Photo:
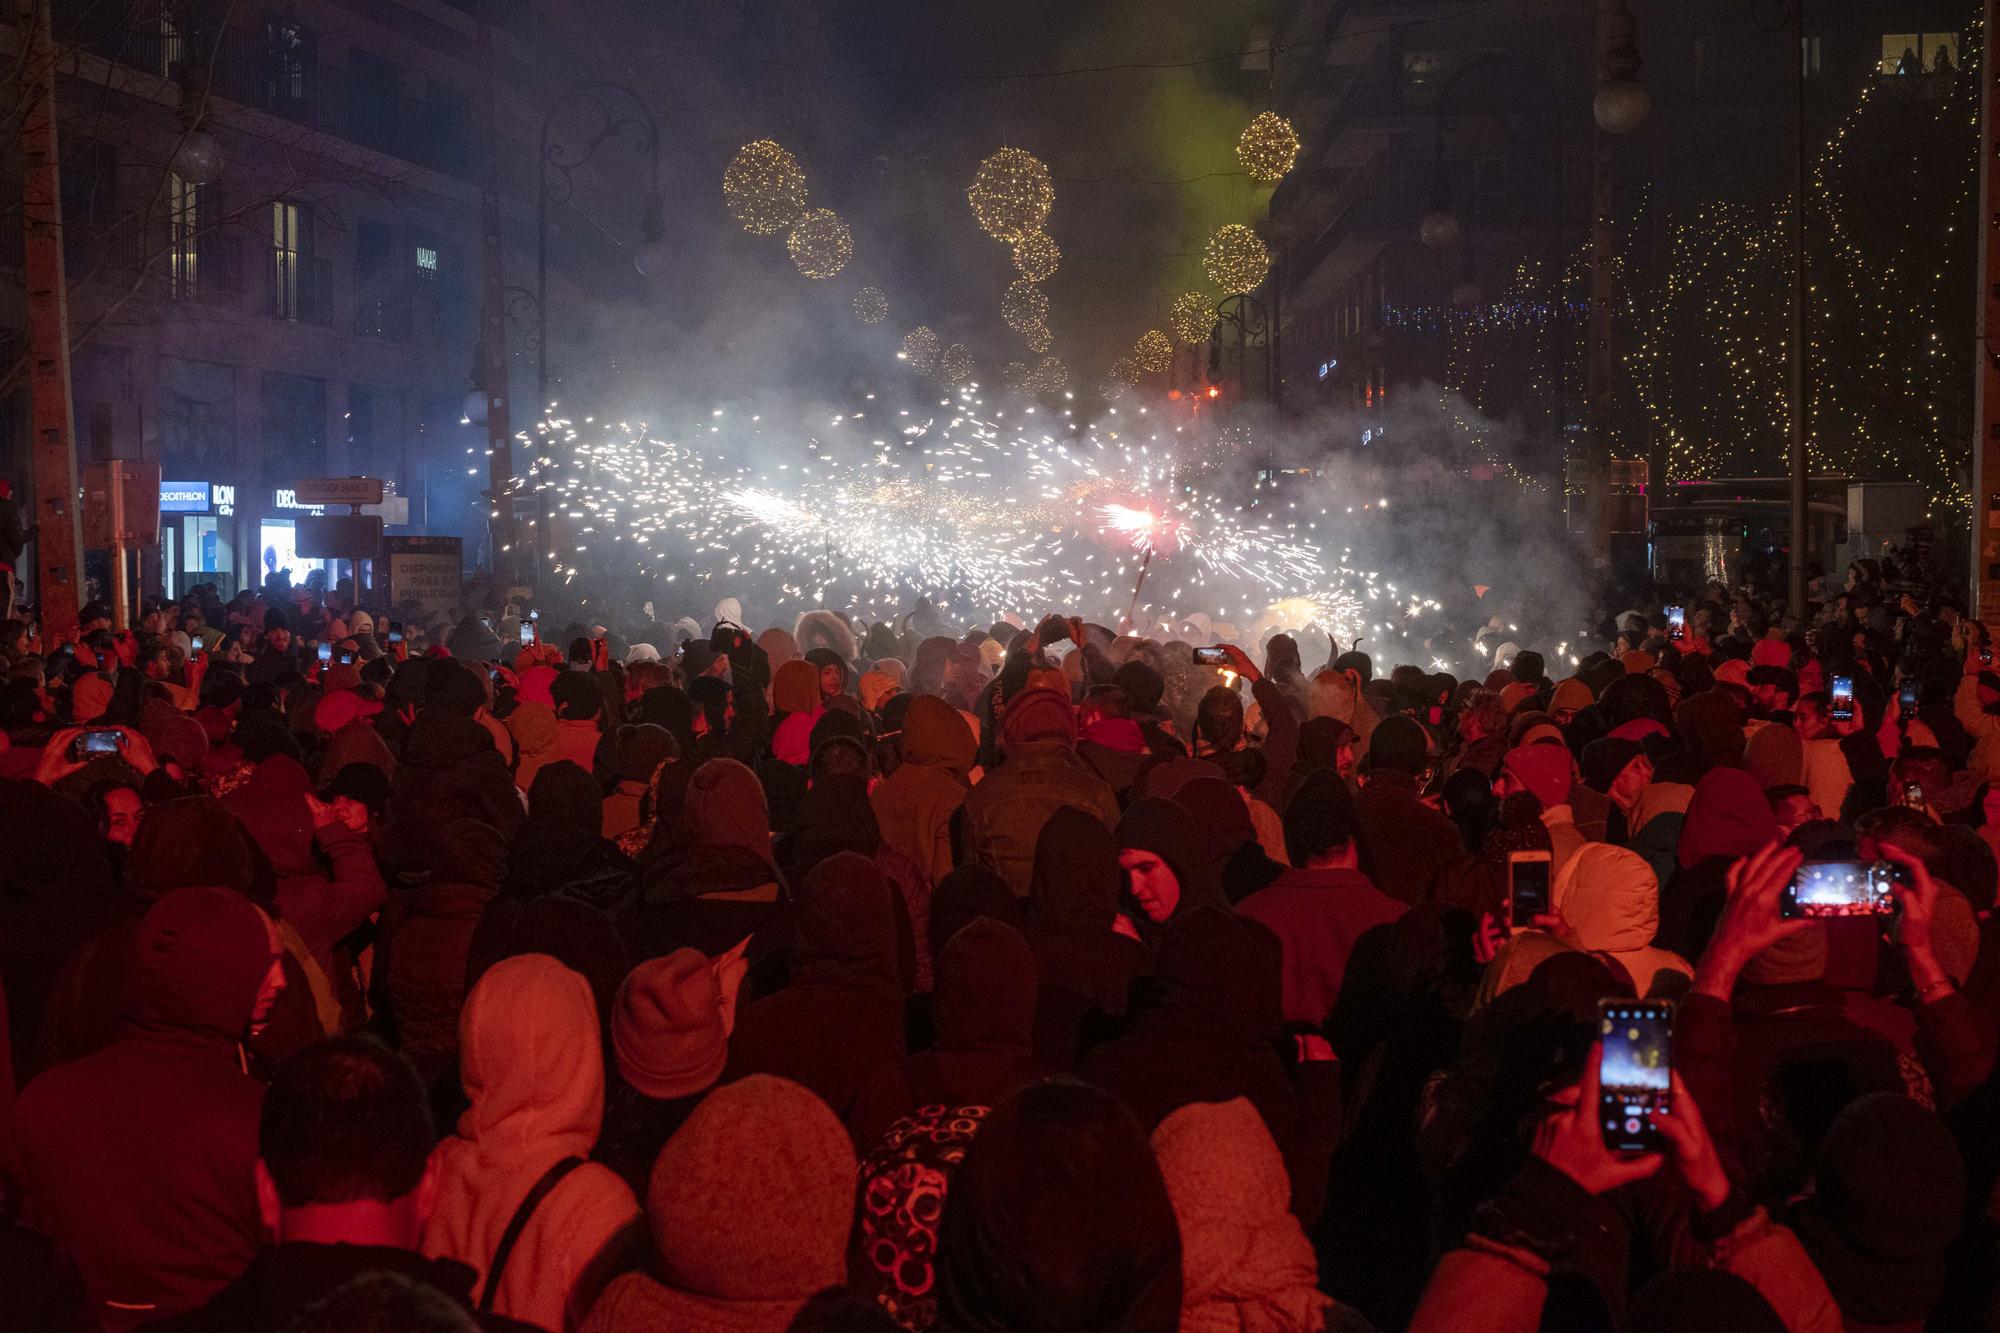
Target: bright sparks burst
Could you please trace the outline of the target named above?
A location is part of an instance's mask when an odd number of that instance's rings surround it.
[[[740,148],[725,170],[722,187],[725,203],[735,220],[752,234],[771,235],[787,230],[799,219],[806,209],[807,187],[805,172],[792,154],[770,139],[759,139]]]
[[[814,279],[827,279],[837,275],[852,256],[852,236],[848,227],[832,209],[819,208],[806,211],[787,236],[787,249],[795,265],[804,276]]]
[[[871,286],[862,288],[854,297],[852,304],[855,315],[863,324],[874,325],[882,323],[887,317],[889,309],[886,294],[879,288]]]
[[[1047,167],[1036,156],[1018,148],[1004,147],[982,161],[967,192],[968,202],[981,228],[994,238],[1011,243],[1042,229],[1054,204],[1054,187]]]
[[[1216,287],[1231,295],[1251,292],[1262,283],[1269,270],[1270,254],[1262,239],[1250,228],[1241,224],[1227,224],[1216,231],[1207,243],[1203,257],[1204,272]]]

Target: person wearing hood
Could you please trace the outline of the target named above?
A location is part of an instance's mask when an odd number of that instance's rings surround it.
[[[587,980],[546,954],[525,954],[496,963],[468,994],[459,1024],[460,1074],[469,1104],[454,1133],[437,1148],[437,1200],[422,1237],[424,1255],[460,1261],[474,1269],[484,1305],[498,1313],[549,1329],[569,1328],[591,1306],[607,1278],[607,1257],[641,1216],[633,1192],[613,1170],[586,1160],[598,1142],[606,1092],[597,1011]],[[491,1265],[510,1232],[514,1240],[496,1284]],[[515,1229],[527,1198],[552,1176],[554,1180]]]
[[[802,803],[798,827],[778,841],[779,862],[786,884],[802,883],[821,862],[841,852],[854,852],[867,858],[888,878],[894,890],[898,974],[905,991],[929,993],[932,982],[932,964],[927,935],[932,883],[912,861],[884,844],[870,803],[866,779],[858,774],[817,772]],[[821,745],[819,757],[845,752],[840,746]]]
[[[1129,1110],[1098,1088],[1067,1079],[1030,1085],[994,1111],[983,1125],[953,1176],[939,1225],[937,1277],[938,1327],[946,1333],[1030,1333],[1037,1330],[1117,1330],[1121,1333],[1174,1333],[1181,1325],[1182,1247],[1179,1229],[1158,1161]]]
[[[505,839],[513,838],[526,815],[510,766],[477,716],[486,699],[484,683],[467,667],[451,659],[434,659],[424,664],[426,680],[423,704],[405,738],[393,785],[389,820],[391,845],[408,852],[448,820],[475,819],[492,827]]]
[[[1136,928],[1122,933],[1117,927],[1124,879],[1117,845],[1109,831],[1091,815],[1073,807],[1058,808],[1038,836],[1027,906],[1026,937],[1038,963],[1039,979],[1034,1050],[1044,1062],[1063,1070],[1073,1069],[1084,1034],[1099,1021],[1124,1014],[1130,980],[1144,972],[1149,960]],[[1179,900],[1176,878],[1173,903],[1163,905],[1168,915]]]
[[[1289,1207],[1289,1184],[1283,1157],[1249,1101],[1237,1098],[1222,1104],[1191,1104],[1167,1116],[1150,1137],[1178,1223],[1182,1253],[1181,1333],[1241,1333],[1245,1330],[1300,1333],[1326,1327],[1330,1299],[1318,1291],[1318,1256]]]
[[[1633,851],[1603,843],[1587,843],[1554,875],[1552,907],[1572,931],[1571,945],[1617,963],[1631,980],[1636,996],[1677,994],[1692,976],[1693,968],[1679,955],[1652,946],[1659,924],[1659,883],[1645,860]]]
[[[640,963],[620,984],[612,1004],[610,1030],[617,1078],[609,1090],[596,1158],[618,1173],[637,1194],[645,1192],[661,1148],[723,1074],[736,995],[725,996],[717,965],[696,950],[684,948]]]
[[[1119,866],[1119,909],[1113,930],[1140,942],[1149,957],[1157,950],[1162,931],[1171,919],[1195,908],[1222,902],[1218,863],[1204,844],[1202,828],[1179,803],[1155,797],[1138,799],[1120,818],[1114,831]]]
[[[981,916],[960,929],[947,943],[937,962],[934,1001],[936,1038],[931,1048],[878,1068],[850,1109],[848,1123],[854,1142],[865,1150],[878,1143],[893,1124],[927,1105],[993,1106],[1024,1086],[1056,1072],[1033,1055],[1039,973],[1034,955],[1024,936],[1005,923]]]
[[[969,773],[977,750],[969,728],[957,711],[934,696],[917,696],[910,701],[902,726],[900,766],[871,790],[870,798],[884,843],[917,865],[935,886],[955,867],[952,844],[952,820],[967,798]]]
[[[506,716],[505,723],[513,738],[517,755],[514,779],[516,786],[524,792],[529,790],[543,767],[563,760],[557,752],[561,729],[554,707],[546,703],[522,701]]]
[[[647,1272],[628,1273],[612,1282],[582,1324],[582,1333],[644,1333],[667,1329],[784,1333],[812,1297],[844,1282],[846,1241],[854,1206],[855,1153],[835,1115],[809,1091],[785,1079],[755,1074],[711,1092],[667,1143],[651,1176],[646,1203],[655,1253]]]
[[[1337,776],[1323,769],[1306,780],[1286,812],[1286,837],[1292,865],[1267,887],[1245,898],[1236,908],[1240,914],[1269,928],[1283,946],[1283,1015],[1287,1021],[1323,1025],[1338,998],[1347,963],[1357,941],[1369,929],[1398,920],[1409,908],[1381,891],[1359,870],[1351,807]]]
[[[848,657],[830,647],[813,647],[802,654],[803,661],[815,668],[818,674],[817,683],[821,701],[849,693],[853,675]]]
[[[1272,882],[1285,868],[1282,822],[1269,808],[1228,779],[1198,776],[1178,787],[1170,801],[1187,814],[1202,844],[1206,865],[1203,878],[1225,902],[1234,903]],[[1259,811],[1273,827],[1267,830],[1259,827]]]
[[[1163,935],[1150,1002],[1134,1014],[1127,1033],[1088,1052],[1077,1065],[1077,1076],[1120,1097],[1149,1132],[1183,1105],[1248,1097],[1291,1162],[1300,1142],[1300,1102],[1273,1045],[1280,1022],[1280,944],[1266,927],[1218,907],[1209,905],[1172,921]],[[1295,1173],[1293,1180],[1300,1194],[1317,1193]]]
[[[903,989],[899,975],[892,885],[871,861],[855,852],[841,852],[820,863],[799,887],[797,937],[790,954],[790,982],[781,990],[750,1003],[736,1016],[724,1082],[755,1073],[775,1074],[797,1082],[819,1095],[839,1115],[846,1116],[861,1088],[881,1065],[904,1055]]]
[[[1549,832],[1553,855],[1553,868],[1556,873],[1589,841],[1575,823],[1570,798],[1575,776],[1574,761],[1568,749],[1561,744],[1539,742],[1514,746],[1504,757],[1494,791],[1503,799],[1519,791],[1532,795],[1540,806],[1540,819]]]
[[[1359,747],[1367,749],[1379,720],[1375,710],[1362,695],[1363,681],[1357,672],[1327,667],[1316,674],[1311,681],[1309,717],[1332,717],[1347,725],[1355,735]]]
[[[647,821],[644,807],[658,769],[678,756],[676,739],[664,728],[644,723],[621,725],[605,737],[599,749],[609,749],[609,765],[616,782],[604,800],[602,831],[604,837],[615,841]]]
[[[744,944],[753,966],[783,949],[792,939],[794,907],[780,888],[764,791],[749,768],[732,759],[712,759],[700,765],[687,786],[684,807],[688,844],[685,857],[661,857],[647,866],[640,901],[634,915],[635,951],[656,956],[690,946],[713,958]]]
[[[7,1168],[22,1183],[32,1219],[76,1265],[87,1294],[92,1325],[112,1333],[199,1307],[248,1265],[260,1241],[258,1201],[252,1178],[263,1087],[244,1072],[243,1040],[267,1015],[282,983],[281,954],[271,922],[249,900],[229,888],[189,887],[170,891],[151,904],[133,937],[123,1006],[124,1034],[109,1047],[41,1073],[22,1090]]]
[[[824,698],[818,669],[813,663],[794,657],[775,668],[771,688],[771,704],[774,716],[781,719],[802,714],[815,720],[822,709]]]
[[[506,874],[507,848],[499,832],[475,819],[460,817],[439,825],[421,848],[407,853],[407,860],[424,868],[427,877],[413,887],[396,889],[383,913],[375,966],[376,989],[398,1039],[397,1045],[432,1087],[458,1054],[458,1034],[473,936],[482,914],[498,893]]]
[[[1029,892],[1037,840],[1052,815],[1061,807],[1073,806],[1097,818],[1108,830],[1120,815],[1115,793],[1075,755],[1076,715],[1066,696],[1050,688],[1027,689],[1008,701],[1001,723],[1002,764],[970,789],[964,807],[964,840],[970,857],[1000,871],[1018,897]]]
[[[1368,767],[1365,782],[1354,798],[1359,837],[1369,854],[1368,869],[1384,893],[1411,906],[1427,900],[1437,871],[1465,852],[1455,824],[1445,815],[1425,804],[1418,793],[1417,778],[1429,765],[1427,738],[1420,724],[1408,717],[1392,717],[1375,726],[1367,741]]]
[[[1732,863],[1779,840],[1778,826],[1755,779],[1739,768],[1710,769],[1695,786],[1686,806],[1676,850],[1677,869],[1660,891],[1661,925],[1655,943],[1687,959],[1700,956],[1722,905],[1725,874]]]

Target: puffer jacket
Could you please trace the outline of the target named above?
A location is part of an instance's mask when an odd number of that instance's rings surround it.
[[[950,829],[952,816],[967,800],[966,778],[975,757],[976,743],[962,716],[940,698],[919,695],[911,704],[903,724],[901,765],[871,793],[871,802],[885,844],[920,867],[933,885],[954,869]]]
[[[586,979],[545,954],[526,954],[497,962],[469,993],[460,1021],[461,1077],[470,1106],[438,1150],[438,1198],[420,1245],[425,1256],[461,1261],[477,1272],[475,1289],[483,1293],[493,1256],[523,1198],[552,1166],[570,1157],[588,1158],[600,1133],[605,1087],[596,1007]],[[490,1308],[500,1314],[551,1329],[565,1328],[565,1307],[587,1311],[601,1281],[590,1278],[609,1265],[593,1265],[641,1216],[633,1192],[614,1171],[588,1161],[571,1171],[540,1201],[517,1240]]]
[[[386,1011],[401,1048],[429,1084],[447,1071],[458,1052],[458,1032],[473,934],[484,911],[496,895],[506,872],[505,847],[497,831],[479,821],[461,817],[434,827],[425,852],[429,878],[415,886],[392,891],[382,917],[377,960],[378,1008]]]
[[[1554,877],[1553,906],[1574,931],[1576,948],[1607,955],[1625,969],[1640,997],[1651,993],[1656,973],[1677,971],[1690,978],[1694,969],[1675,952],[1651,947],[1659,925],[1659,885],[1653,870],[1637,852],[1600,842],[1585,843]]]
[[[1005,878],[1016,897],[1026,897],[1030,888],[1036,843],[1050,816],[1062,806],[1074,806],[1099,819],[1108,829],[1116,825],[1120,813],[1114,791],[1082,762],[1068,744],[1057,740],[1041,740],[1010,746],[1004,763],[988,773],[967,795],[964,808],[965,840],[970,859],[992,867]]]

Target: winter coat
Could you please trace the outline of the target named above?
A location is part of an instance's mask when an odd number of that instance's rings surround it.
[[[1291,868],[1269,886],[1250,895],[1237,906],[1237,912],[1266,926],[1279,938],[1284,950],[1283,984],[1285,1021],[1320,1025],[1326,1020],[1339,994],[1347,960],[1360,936],[1372,927],[1394,921],[1408,910],[1407,905],[1387,896],[1359,871]]]
[[[367,840],[337,820],[315,830],[306,799],[311,787],[304,769],[288,756],[274,756],[261,762],[243,785],[230,794],[224,806],[235,814],[268,860],[277,878],[276,901],[284,922],[298,933],[308,953],[324,974],[333,971],[332,946],[380,910],[387,891]],[[316,842],[332,867],[330,874],[318,868],[312,853]]]
[[[1456,825],[1446,816],[1424,804],[1415,791],[1412,778],[1390,770],[1373,774],[1354,797],[1360,836],[1370,852],[1377,887],[1394,899],[1413,906],[1427,900],[1435,873],[1465,851]]]
[[[1064,806],[1074,806],[1095,817],[1108,828],[1116,824],[1120,810],[1111,787],[1089,770],[1065,741],[1041,740],[1008,746],[1005,762],[986,774],[967,795],[964,807],[965,838],[969,857],[1000,872],[1018,898],[1028,893],[1037,839],[1052,813]]]
[[[266,921],[248,900],[229,888],[181,888],[164,895],[145,915],[134,938],[123,1038],[105,1048],[35,1077],[19,1097],[9,1168],[24,1184],[30,1225],[50,1236],[78,1267],[97,1323],[110,1333],[198,1307],[245,1268],[256,1251],[262,1232],[253,1180],[263,1087],[244,1073],[238,1044],[274,956]]]
[[[822,861],[798,889],[798,939],[791,952],[789,985],[738,1010],[723,1082],[754,1073],[774,1074],[795,1081],[819,1095],[837,1115],[846,1116],[862,1087],[881,1065],[904,1055],[903,994],[898,974],[893,888],[878,867],[858,853],[844,852]]]
[[[453,1259],[473,1267],[482,1294],[489,1264],[521,1201],[549,1168],[568,1157],[588,1158],[600,1132],[605,1086],[596,1008],[586,979],[545,954],[527,954],[495,964],[468,995],[459,1024],[461,1076],[469,1104],[456,1129],[438,1148],[438,1197],[420,1247],[427,1256]],[[588,1162],[567,1174],[541,1201],[517,1239],[491,1308],[502,1314],[552,1329],[562,1329],[567,1302],[586,1310],[596,1291],[577,1291],[578,1282],[623,1229],[639,1221],[639,1205],[624,1181],[606,1167]]]
[[[429,1084],[445,1071],[457,1053],[460,1012],[464,998],[472,938],[482,913],[497,894],[505,872],[505,850],[498,833],[475,820],[460,818],[438,826],[428,849],[429,881],[391,893],[381,921],[382,938],[375,967],[401,1048]]]
[[[397,844],[398,827],[412,822],[432,829],[453,818],[473,818],[497,830],[503,839],[511,842],[525,818],[525,810],[507,763],[480,722],[465,717],[433,710],[420,715],[405,739],[389,805],[390,843]]]
[[[1552,901],[1555,911],[1572,927],[1576,948],[1610,957],[1627,972],[1638,996],[1652,995],[1655,975],[1675,971],[1691,979],[1693,970],[1686,960],[1671,951],[1651,947],[1659,925],[1659,887],[1651,869],[1636,852],[1604,843],[1587,843],[1555,874]]]
[[[912,701],[905,718],[901,744],[901,765],[875,788],[870,798],[885,843],[921,868],[934,885],[955,866],[951,842],[951,819],[967,799],[967,779],[977,747],[963,718],[941,699],[921,695]]]

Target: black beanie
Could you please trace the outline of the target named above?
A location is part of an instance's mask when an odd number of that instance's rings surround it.
[[[1165,683],[1161,674],[1143,661],[1132,659],[1120,666],[1113,675],[1113,682],[1125,691],[1135,711],[1143,715],[1153,713],[1159,706],[1165,690]]]
[[[1390,770],[1413,775],[1422,770],[1427,762],[1428,742],[1422,726],[1408,717],[1397,715],[1385,719],[1375,727],[1370,739],[1368,757],[1371,771]]]
[[[1635,740],[1605,737],[1591,742],[1584,747],[1581,758],[1582,776],[1587,786],[1598,793],[1607,793],[1627,765],[1643,754],[1643,747]]]

